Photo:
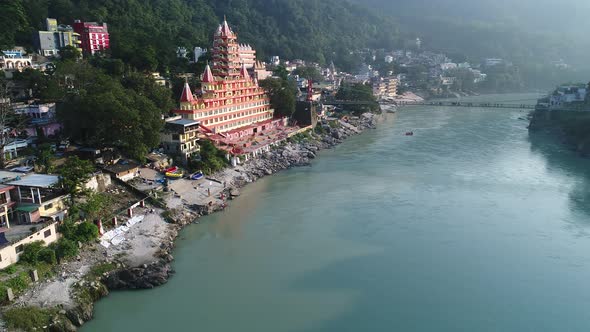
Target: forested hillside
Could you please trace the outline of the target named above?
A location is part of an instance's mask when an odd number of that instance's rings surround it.
[[[120,0],[0,0],[0,48],[9,47],[13,45],[30,45],[32,32],[43,28],[45,17],[55,17],[62,23],[71,24],[75,18],[86,20],[108,22],[110,30],[113,56],[132,64],[141,69],[164,69],[175,59],[174,52],[176,46],[209,46],[215,29],[225,15],[243,43],[251,43],[258,51],[261,57],[277,55],[287,58],[301,58],[325,63],[332,60],[345,67],[351,63],[349,51],[364,47],[394,47],[398,41],[397,28],[393,21],[342,0]]]

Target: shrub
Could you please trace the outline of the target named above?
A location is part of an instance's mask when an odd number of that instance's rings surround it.
[[[97,278],[101,277],[104,273],[112,271],[116,269],[116,265],[112,263],[102,263],[91,268],[90,272],[86,275],[92,278]]]
[[[73,257],[77,255],[79,250],[78,246],[75,242],[64,237],[61,237],[56,243],[52,245],[56,253],[56,255],[59,259]]]
[[[49,310],[36,307],[23,307],[19,308],[11,308],[4,312],[3,318],[10,330],[22,330],[26,331],[41,330],[50,323],[53,312]]]
[[[21,272],[20,274],[10,279],[6,282],[6,287],[8,287],[12,289],[15,294],[17,294],[25,290],[28,286],[30,279],[26,272]]]
[[[44,262],[48,264],[56,264],[57,260],[56,259],[56,253],[53,249],[49,248],[43,248],[38,254],[38,260]]]
[[[16,271],[16,267],[14,265],[10,265],[12,266],[6,267],[6,268],[2,270],[2,273],[9,275],[14,274]]]
[[[75,233],[75,240],[82,242],[82,243],[86,243],[93,240],[97,238],[99,234],[99,231],[97,226],[91,223],[87,222],[82,222],[77,225]]]
[[[44,248],[44,242],[42,241],[36,241],[29,244],[24,245],[23,252],[20,257],[20,261],[23,262],[28,263],[32,265],[36,265],[38,263],[39,259],[39,254]]]
[[[67,217],[59,227],[58,231],[66,238],[70,239],[74,239],[75,238],[76,228],[77,228],[73,220]],[[72,214],[72,212],[69,213]]]

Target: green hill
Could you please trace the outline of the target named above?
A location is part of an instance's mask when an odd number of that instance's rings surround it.
[[[240,42],[253,44],[262,59],[273,54],[288,58],[300,58],[324,63],[332,60],[344,66],[351,63],[349,50],[367,47],[394,47],[398,41],[397,27],[392,20],[372,13],[358,5],[339,0],[0,0],[0,47],[8,47],[15,44],[30,46],[32,32],[43,28],[45,17],[56,17],[60,23],[71,24],[75,18],[92,21],[106,21],[110,26],[112,55],[143,69],[165,69],[175,58],[174,51],[177,46],[191,47],[196,46],[209,47],[214,31],[225,14],[240,38]]]

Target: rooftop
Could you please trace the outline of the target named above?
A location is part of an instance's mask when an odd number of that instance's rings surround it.
[[[59,181],[59,177],[55,175],[36,174],[24,175],[20,180],[12,181],[6,184],[18,186],[32,187],[43,188],[48,188],[58,183]]]
[[[110,172],[116,174],[128,171],[139,167],[139,164],[129,161],[120,161],[116,164],[112,165],[110,165],[104,168],[105,171]]]
[[[14,180],[15,179],[18,177],[23,175],[22,173],[9,171],[0,170],[0,183],[3,183]]]
[[[168,122],[169,124],[182,126],[187,127],[185,126],[198,125],[199,123],[199,121],[192,120],[186,119],[179,119],[181,120],[176,120]]]

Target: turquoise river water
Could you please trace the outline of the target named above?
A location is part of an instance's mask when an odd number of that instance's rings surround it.
[[[201,224],[188,226],[179,237],[173,265],[177,273],[166,285],[152,290],[115,292],[97,304],[94,320],[83,327],[82,331],[316,332],[369,331],[590,331],[590,161],[580,158],[549,136],[528,133],[520,110],[494,110],[459,108],[413,107],[388,115],[378,129],[350,139],[335,149],[322,152],[311,167],[293,169],[263,179],[243,189],[243,195],[224,212],[201,219]],[[487,97],[490,101],[523,99],[514,95]],[[414,131],[414,137],[403,136],[409,129]]]

